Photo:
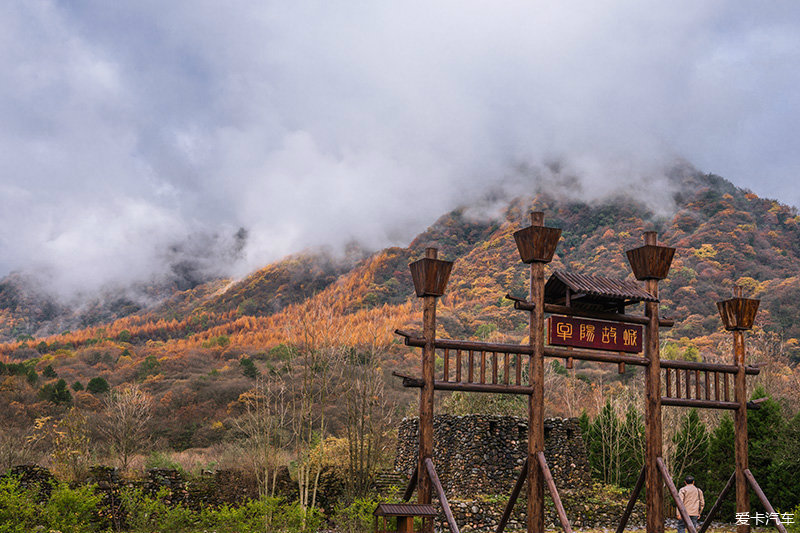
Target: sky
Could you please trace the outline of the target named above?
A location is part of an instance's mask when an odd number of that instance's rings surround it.
[[[147,282],[183,261],[194,262],[203,274],[239,276],[290,253],[320,246],[336,248],[355,241],[370,249],[405,243],[446,211],[474,200],[493,187],[528,187],[559,163],[562,172],[575,178],[569,193],[591,201],[622,192],[648,190],[658,205],[669,206],[663,172],[678,159],[781,202],[800,206],[800,158],[796,130],[800,117],[800,2],[768,2],[600,0],[590,1],[346,1],[334,2],[204,1],[11,0],[0,3],[0,277],[14,271],[32,272],[44,288],[66,294],[87,293],[116,284]]]

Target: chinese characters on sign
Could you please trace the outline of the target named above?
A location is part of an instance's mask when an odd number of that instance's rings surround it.
[[[737,511],[736,516],[736,525],[748,525],[751,519],[753,520],[755,525],[767,524],[771,521],[775,523],[788,524],[794,523],[794,513],[759,513],[757,512],[752,514],[748,512],[738,513]]]
[[[638,353],[642,351],[642,345],[643,327],[638,325],[624,324],[559,316],[552,316],[547,319],[548,344],[622,352]]]

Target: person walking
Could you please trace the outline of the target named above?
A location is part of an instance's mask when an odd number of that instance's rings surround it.
[[[695,479],[690,475],[685,476],[685,486],[679,490],[678,495],[694,525],[696,531],[699,517],[704,506],[703,491],[694,485]],[[677,529],[677,533],[685,533],[686,525],[681,516],[680,511],[676,511],[679,519]]]

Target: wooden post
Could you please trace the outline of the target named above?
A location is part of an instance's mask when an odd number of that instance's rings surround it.
[[[745,472],[749,468],[748,459],[747,409],[746,383],[744,365],[745,351],[743,331],[733,331],[735,362],[738,368],[735,378],[735,401],[739,404],[734,414],[735,430],[736,501],[736,513],[749,513],[750,505],[747,482]],[[749,523],[737,525],[737,533],[750,533],[750,527]]]
[[[759,300],[743,298],[741,286],[735,286],[732,299],[716,302],[725,329],[733,333],[733,353],[736,370],[734,377],[734,400],[738,405],[734,415],[735,433],[735,461],[736,513],[749,513],[750,509],[748,487],[746,476],[748,469],[747,401],[744,332],[752,328],[759,304]],[[737,533],[750,533],[750,523],[737,525]],[[724,375],[725,400],[728,400],[728,388],[727,375]]]
[[[536,306],[530,313],[530,342],[533,352],[529,360],[529,384],[534,389],[528,400],[528,464],[527,533],[544,533],[544,482],[542,470],[533,466],[538,463],[537,454],[544,451],[544,418],[543,414],[544,348],[544,262],[532,262],[531,267],[530,290],[530,301]],[[543,212],[531,213],[531,222],[533,226],[543,226]]]
[[[432,491],[431,480],[427,473],[425,460],[433,457],[433,419],[434,397],[435,345],[436,296],[426,295],[424,299],[423,316],[423,335],[425,342],[423,349],[422,374],[423,384],[420,394],[419,429],[419,459],[417,468],[418,476],[418,503],[425,504],[430,504],[432,500]],[[437,250],[433,248],[426,248],[426,259],[437,259]],[[432,533],[433,529],[433,521],[426,521],[422,530]]]
[[[646,391],[645,404],[646,442],[645,464],[646,508],[646,533],[664,533],[664,521],[663,486],[657,462],[662,455],[661,381],[661,372],[659,344],[659,302],[646,302],[646,315],[648,322],[645,327],[645,354],[649,361],[645,374],[645,385]],[[656,232],[649,231],[644,233],[644,246],[627,251],[628,259],[636,278],[645,282],[646,291],[658,299],[658,281],[667,277],[675,249],[658,245]],[[679,373],[676,371],[676,387],[679,387]],[[688,381],[686,387],[688,391]]]
[[[532,390],[529,399],[528,411],[529,419],[528,429],[527,480],[528,489],[527,508],[527,533],[540,533],[544,531],[544,479],[541,469],[534,467],[537,463],[537,453],[544,451],[543,382],[544,383],[544,266],[552,260],[561,233],[560,229],[544,227],[544,214],[540,212],[531,212],[531,225],[514,233],[514,237],[522,261],[531,265],[530,290],[530,338],[531,354],[529,360],[529,384]],[[506,365],[506,384],[508,381],[508,369]]]
[[[418,502],[422,504],[430,504],[432,499],[432,482],[425,464],[425,460],[432,460],[433,452],[433,419],[435,376],[436,299],[444,293],[452,266],[452,262],[437,260],[437,248],[426,248],[425,257],[409,265],[417,296],[424,298],[423,307],[423,337],[424,341],[422,359],[422,384],[420,394],[419,421],[419,455],[417,467],[418,493]],[[425,520],[422,528],[425,533],[433,533],[433,520]]]

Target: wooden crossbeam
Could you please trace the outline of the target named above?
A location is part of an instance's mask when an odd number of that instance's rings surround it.
[[[663,479],[667,486],[683,520],[689,533],[697,533],[693,523],[681,499],[663,460],[660,456],[656,461],[658,468],[661,473]]]
[[[435,491],[436,492],[444,513],[451,533],[459,533],[459,529],[456,523],[443,488],[437,474],[433,463],[430,458],[426,458],[424,462],[428,475],[430,478]]]
[[[540,451],[536,454],[538,462],[549,490],[560,521],[565,532],[566,533],[572,533],[571,527],[561,500],[551,472],[547,464],[544,453]]]
[[[724,499],[733,487],[735,482],[736,472],[734,471],[712,507],[708,513],[698,532],[699,533],[704,533],[711,524],[712,521],[721,506]]]
[[[760,500],[766,511],[772,515],[776,514],[774,509],[764,493],[760,487],[752,473],[749,469],[745,469],[744,472],[746,478],[751,487]],[[776,524],[777,529],[782,533],[786,533],[786,529],[779,520]]]
[[[526,458],[511,494],[497,528],[496,533],[502,533],[512,513],[519,495],[526,481],[527,476],[528,462],[527,458]]]
[[[617,528],[616,533],[623,533],[625,527],[633,511],[637,499],[645,483],[646,472],[646,468],[643,464],[641,471],[624,512],[621,518],[620,523]]]

